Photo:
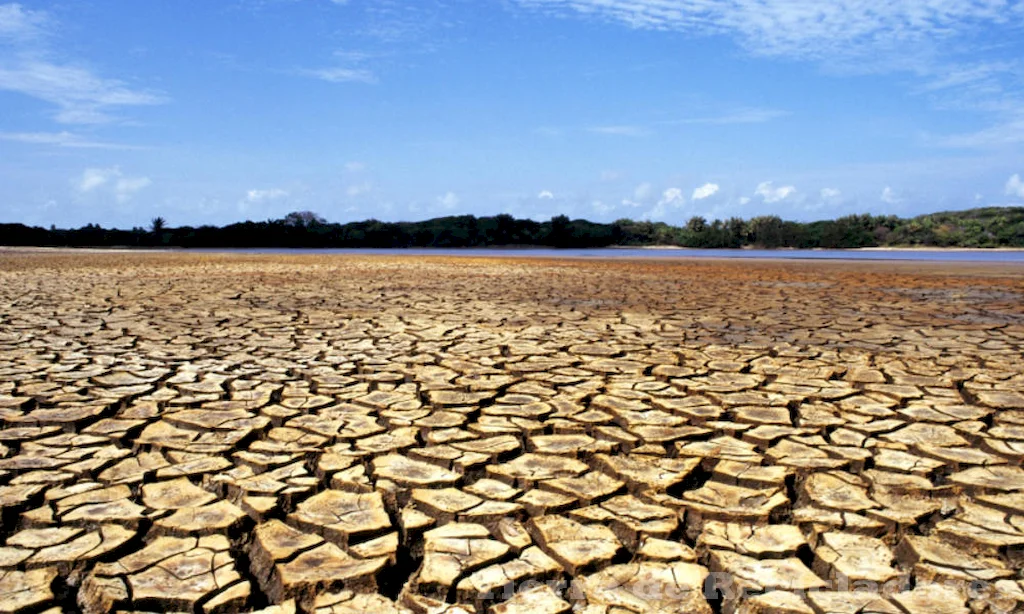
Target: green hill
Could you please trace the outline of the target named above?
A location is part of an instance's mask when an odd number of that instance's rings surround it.
[[[1024,207],[986,207],[959,211],[951,211],[928,214],[899,221],[885,238],[885,245],[917,245],[940,246],[977,247],[1024,246]]]

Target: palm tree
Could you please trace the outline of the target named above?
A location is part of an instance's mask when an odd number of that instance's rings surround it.
[[[158,235],[164,230],[166,223],[164,218],[159,216],[152,219],[151,224],[151,229],[153,234]]]

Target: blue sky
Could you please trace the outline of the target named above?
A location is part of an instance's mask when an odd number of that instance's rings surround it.
[[[774,213],[790,219],[811,220],[858,212],[912,214],[1024,201],[1024,0],[250,0],[44,1],[15,4],[0,2],[0,221],[76,227],[91,222],[122,227],[144,226],[158,214],[174,225],[273,219],[295,210],[314,210],[330,220],[412,220],[460,213],[511,214],[543,220],[560,213],[604,222],[624,217],[681,223],[693,215],[720,218]]]

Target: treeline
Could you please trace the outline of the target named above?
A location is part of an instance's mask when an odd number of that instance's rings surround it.
[[[314,248],[338,247],[365,248],[540,246],[563,248],[668,245],[697,248],[851,248],[888,246],[963,247],[1024,247],[1024,207],[1002,207],[930,214],[907,219],[894,216],[850,215],[833,220],[804,223],[787,221],[775,216],[710,221],[694,216],[681,226],[625,219],[605,224],[558,215],[542,223],[505,214],[489,217],[466,215],[437,218],[420,222],[384,222],[372,220],[342,224],[330,223],[312,212],[295,212],[275,221],[234,223],[226,226],[169,227],[162,218],[155,218],[149,228],[107,229],[93,223],[76,229],[30,227],[22,224],[0,224],[0,244],[14,246],[237,248],[255,247]]]

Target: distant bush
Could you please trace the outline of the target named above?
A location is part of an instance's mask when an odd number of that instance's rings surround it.
[[[451,248],[497,246],[545,246],[561,248],[668,245],[698,248],[737,248],[747,246],[767,248],[855,248],[879,246],[972,247],[1024,247],[1024,207],[995,207],[929,214],[907,219],[891,216],[851,215],[832,220],[801,223],[784,220],[778,216],[759,216],[748,221],[737,218],[710,221],[698,216],[690,218],[682,227],[664,223],[620,219],[608,225],[557,215],[544,223],[503,214],[487,217],[468,215],[442,217],[419,222],[382,222],[374,219],[343,224],[330,223],[311,211],[293,212],[281,219],[258,222],[247,221],[224,226],[168,227],[163,217],[153,218],[150,229],[136,228],[130,230],[106,229],[94,223],[75,229],[30,227],[22,224],[0,224],[0,244],[14,246],[112,246],[135,247],[172,246],[187,248],[246,247],[310,247],[395,248],[424,247]]]

